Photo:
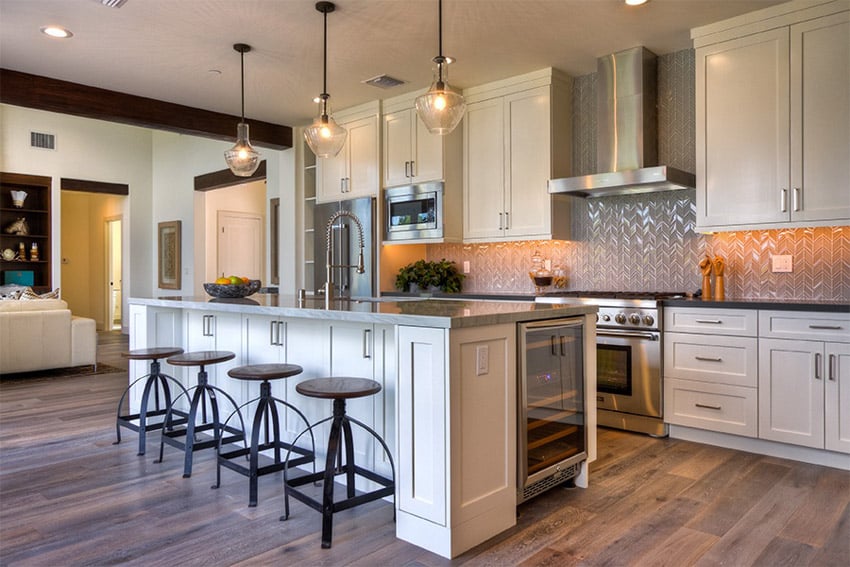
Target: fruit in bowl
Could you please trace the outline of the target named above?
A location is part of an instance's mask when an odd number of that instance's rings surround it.
[[[261,286],[261,281],[238,276],[220,277],[213,283],[203,283],[206,293],[217,298],[244,298],[257,292]]]

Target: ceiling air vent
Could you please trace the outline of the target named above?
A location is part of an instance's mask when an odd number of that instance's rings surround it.
[[[55,150],[55,135],[47,133],[35,132],[30,132],[31,140],[31,147],[44,149]]]
[[[381,88],[388,89],[405,83],[406,81],[401,80],[384,74],[362,81],[365,85],[366,84]]]
[[[113,8],[119,8],[125,4],[128,0],[95,0],[100,2],[102,5]]]

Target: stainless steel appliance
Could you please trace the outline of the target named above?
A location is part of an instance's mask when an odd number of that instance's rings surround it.
[[[589,292],[575,291],[537,297],[537,302],[556,303],[568,300],[597,304],[599,308],[597,316],[597,421],[599,425],[661,436],[667,436],[667,428],[663,421],[662,354],[662,311],[659,306],[659,300],[668,297],[683,297],[680,293],[608,292]]]
[[[328,280],[326,271],[327,257],[327,226],[329,221],[336,216],[331,228],[330,240],[332,245],[330,263],[335,266],[331,279],[334,285],[333,297],[373,297],[377,288],[375,270],[375,200],[370,197],[356,199],[317,205],[314,208],[314,292],[320,296],[324,294],[324,286]],[[354,215],[359,221],[362,228],[363,244],[363,274],[354,269],[341,267],[359,264],[360,244],[360,232],[357,225],[347,213]],[[340,211],[346,212],[340,217]]]
[[[584,379],[584,318],[566,318],[557,320],[523,323],[519,325],[519,354],[520,380],[518,392],[518,474],[517,503],[522,502],[550,488],[573,478],[579,474],[582,461],[587,460],[587,440]]]
[[[384,240],[393,242],[409,240],[430,239],[438,239],[444,237],[443,212],[443,196],[444,186],[442,182],[427,183],[391,188],[384,190],[386,222],[385,223]]]

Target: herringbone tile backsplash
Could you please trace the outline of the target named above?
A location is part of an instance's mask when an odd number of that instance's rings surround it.
[[[693,233],[696,217],[694,190],[573,201],[572,240],[498,243],[467,245],[429,245],[427,258],[470,262],[471,270],[464,284],[465,292],[532,293],[534,288],[527,274],[535,251],[566,268],[569,277],[567,289],[611,291],[696,291],[702,283],[698,262],[705,255],[726,257],[726,292],[727,298],[829,300],[850,301],[850,227],[832,227],[735,232],[704,235]],[[694,50],[686,50],[659,57],[658,113],[659,123],[659,158],[662,163],[688,171],[695,172]],[[573,95],[573,171],[576,176],[596,171],[596,76],[592,74],[575,79]],[[790,254],[793,258],[793,273],[771,273],[771,254]]]

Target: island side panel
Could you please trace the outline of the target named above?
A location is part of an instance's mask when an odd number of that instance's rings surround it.
[[[450,338],[451,508],[452,556],[456,556],[516,524],[517,457],[517,328],[515,323],[452,330]]]
[[[182,310],[178,309],[160,308],[141,305],[131,304],[129,312],[129,346],[129,350],[159,347],[183,347],[183,341]],[[129,379],[131,383],[135,380],[148,374],[150,361],[138,361],[132,360],[129,364]],[[130,413],[138,413],[145,381],[141,381],[131,389],[129,397],[129,405]],[[161,360],[161,371],[171,376],[180,377],[179,369],[167,364],[165,360]]]

